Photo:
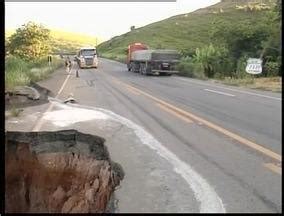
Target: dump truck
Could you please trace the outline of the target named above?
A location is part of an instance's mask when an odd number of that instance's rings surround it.
[[[147,49],[143,49],[131,51],[129,48],[129,55],[128,70],[134,72],[138,72],[143,75],[148,75],[150,74],[155,75],[159,75],[163,74],[166,75],[170,75],[174,74],[179,72],[176,68],[178,63],[180,59],[180,55],[176,50],[162,49],[153,50]]]
[[[95,47],[82,47],[79,51],[76,57],[76,60],[80,68],[92,68],[92,67],[96,68],[98,67],[98,63],[97,52]]]
[[[126,61],[127,65],[128,71],[131,71],[131,56],[132,52],[139,50],[147,50],[148,48],[145,44],[141,43],[137,43],[139,42],[131,44],[128,47],[127,59],[127,63]]]

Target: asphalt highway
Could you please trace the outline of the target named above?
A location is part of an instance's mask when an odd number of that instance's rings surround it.
[[[281,102],[282,98],[280,93],[274,93],[227,86],[210,82],[174,76],[144,76],[136,73],[128,72],[125,64],[105,59],[99,59],[99,65],[97,69],[79,69],[79,76],[80,84],[66,84],[65,92],[72,92],[79,104],[107,109],[132,121],[143,128],[148,132],[180,160],[189,165],[201,176],[206,180],[219,196],[226,212],[282,212],[282,186],[281,182],[282,168]],[[77,70],[77,66],[73,66],[73,74]],[[128,154],[124,150],[121,154]],[[195,197],[198,203],[200,198]],[[160,157],[158,153],[155,157]]]

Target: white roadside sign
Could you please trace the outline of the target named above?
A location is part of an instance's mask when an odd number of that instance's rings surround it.
[[[249,58],[247,61],[246,72],[250,74],[258,74],[262,73],[262,61],[261,59],[253,58]]]

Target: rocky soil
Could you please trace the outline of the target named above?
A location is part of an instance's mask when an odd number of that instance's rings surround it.
[[[47,132],[6,132],[5,155],[5,208],[7,213],[77,213],[100,213],[105,212],[111,197],[116,187],[124,177],[124,173],[120,165],[110,160],[108,151],[104,143],[104,139],[100,137],[81,133],[74,130],[63,130],[65,131]]]

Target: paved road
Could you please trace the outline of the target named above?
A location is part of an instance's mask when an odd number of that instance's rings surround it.
[[[141,126],[150,133],[165,147],[182,161],[189,165],[201,176],[206,180],[219,196],[222,201],[226,212],[282,212],[281,158],[281,94],[250,90],[225,86],[208,82],[173,76],[167,77],[144,76],[127,71],[124,64],[101,58],[98,69],[79,69],[80,83],[65,86],[65,94],[60,97],[65,98],[69,91],[73,93],[79,104],[95,107],[99,107],[110,110],[128,119]],[[145,209],[145,213],[151,211],[151,209]],[[195,197],[198,202],[202,197]],[[171,172],[165,175],[172,176]]]

